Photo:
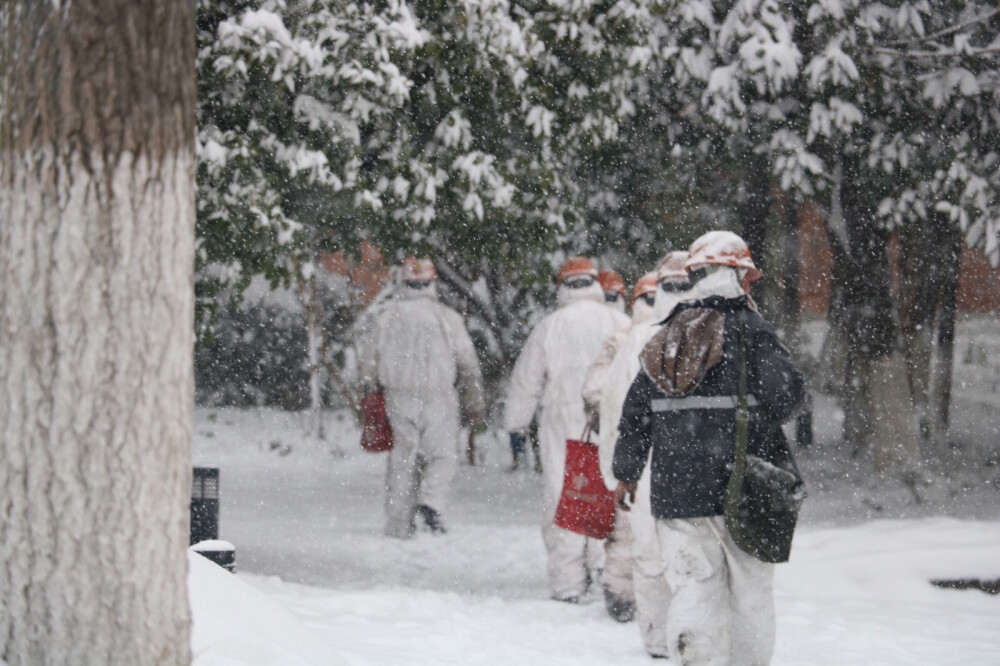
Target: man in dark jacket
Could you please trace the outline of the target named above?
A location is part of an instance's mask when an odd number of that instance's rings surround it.
[[[652,477],[651,505],[667,566],[667,579],[674,593],[667,611],[667,636],[671,659],[680,664],[768,664],[773,650],[774,620],[772,585],[773,567],[740,550],[729,536],[723,515],[723,499],[735,453],[735,410],[739,388],[741,344],[744,348],[750,417],[748,452],[773,463],[790,455],[781,427],[804,397],[803,381],[772,327],[758,313],[745,291],[750,281],[760,277],[743,240],[730,232],[710,232],[693,243],[686,266],[695,285],[640,354],[642,368],[625,399],[612,468],[619,482],[618,503],[625,509],[652,449],[651,467]]]

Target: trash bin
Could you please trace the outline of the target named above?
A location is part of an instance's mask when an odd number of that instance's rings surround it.
[[[218,539],[219,507],[219,469],[208,467],[194,467],[193,471],[190,512],[190,545]]]
[[[191,549],[220,566],[224,568],[231,573],[235,573],[236,566],[235,561],[235,547],[231,543],[220,540],[206,540],[191,546]]]

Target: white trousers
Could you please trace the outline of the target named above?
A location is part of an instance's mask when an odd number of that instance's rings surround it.
[[[539,445],[543,468],[544,489],[543,494],[544,508],[542,534],[547,553],[547,568],[551,597],[558,599],[565,599],[582,596],[604,566],[603,540],[592,539],[558,527],[553,522],[561,493],[565,468],[566,440],[580,438],[585,425],[582,404],[569,406],[547,406],[541,410],[539,421]]]
[[[426,505],[440,512],[445,508],[451,483],[456,472],[460,430],[457,400],[401,397],[389,394],[386,398],[387,415],[393,431],[394,447],[389,456],[386,478],[386,535],[398,538],[406,538],[412,534],[415,511],[418,505]]]
[[[616,510],[615,517],[615,523],[613,531],[604,542],[605,563],[602,579],[603,584],[606,589],[620,599],[631,601],[635,601],[635,594],[633,582],[633,543],[630,517],[630,513]]]
[[[651,484],[648,464],[638,483],[635,500],[629,513],[632,538],[633,583],[636,603],[636,619],[644,646],[648,653],[655,656],[669,656],[669,651],[666,628],[668,607],[672,597],[672,591],[666,577],[666,563],[657,532],[657,521],[652,515],[650,497]]]
[[[722,516],[704,518],[661,520],[656,524],[666,562],[667,580],[674,592],[667,611],[667,638],[672,662],[686,666],[763,666],[769,663],[773,652],[775,625],[773,598],[773,565],[762,562],[740,550],[731,540]]]
[[[590,583],[595,581],[603,567],[604,554],[602,540],[593,539],[561,528],[550,522],[542,527],[542,534],[547,553],[547,567],[551,596],[556,599],[564,600],[582,597],[587,591]]]

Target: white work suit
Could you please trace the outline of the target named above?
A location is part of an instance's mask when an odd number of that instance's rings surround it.
[[[666,629],[666,608],[672,595],[665,577],[665,566],[650,505],[650,476],[647,469],[640,479],[631,512],[617,511],[613,546],[606,550],[605,582],[613,593],[635,601],[637,622],[645,648],[651,655],[666,656],[668,652]],[[585,397],[589,401],[598,400],[600,429],[598,440],[602,476],[612,491],[618,485],[612,471],[612,462],[624,398],[640,369],[639,353],[673,309],[684,297],[676,293],[669,293],[658,289],[652,309],[638,301],[646,309],[636,310],[631,328],[623,335],[611,337],[605,343],[605,348],[614,345],[615,349],[612,359],[602,371],[599,361],[606,356],[604,349],[588,375]]]
[[[386,479],[387,535],[404,539],[413,533],[416,506],[425,505],[439,512],[444,509],[449,488],[457,467],[461,417],[481,414],[484,407],[479,366],[475,351],[460,315],[437,300],[434,284],[421,289],[399,285],[393,299],[386,303],[373,322],[368,337],[359,343],[359,362],[362,376],[369,389],[380,387],[384,393],[386,410],[393,431],[394,447],[389,455]]]
[[[608,602],[615,600],[634,606],[635,600],[632,572],[633,565],[631,529],[626,513],[619,510],[616,513],[614,530],[604,542],[605,562],[602,580]],[[653,308],[640,299],[633,304],[633,314],[630,328],[618,331],[603,342],[600,351],[588,370],[583,390],[583,398],[588,415],[600,412],[609,369],[626,338],[637,325],[652,320],[654,313]],[[610,476],[610,464],[601,470],[605,482],[613,491],[615,484]],[[599,419],[600,433],[609,428],[617,428],[617,424]],[[631,612],[619,616],[610,610],[612,616],[624,622],[631,617]],[[598,436],[598,442],[609,438]]]
[[[542,532],[548,555],[548,573],[552,598],[567,600],[581,597],[588,588],[588,571],[594,573],[603,567],[603,551],[599,541],[556,527],[553,522],[563,483],[567,439],[580,437],[587,423],[581,394],[586,374],[604,339],[629,325],[628,316],[606,306],[601,286],[595,283],[585,288],[571,289],[562,285],[557,294],[559,308],[544,318],[530,334],[512,372],[506,403],[505,426],[508,431],[527,431],[535,412],[539,407],[539,441],[544,477],[544,511]]]

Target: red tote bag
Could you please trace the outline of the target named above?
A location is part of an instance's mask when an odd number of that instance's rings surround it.
[[[597,446],[589,441],[589,432],[585,432],[581,440],[566,440],[566,459],[562,492],[553,523],[562,528],[591,538],[604,539],[613,531],[615,512],[614,495],[605,485],[599,467]]]
[[[394,442],[392,430],[385,409],[384,396],[381,392],[366,394],[361,401],[361,409],[363,420],[361,440],[361,445],[364,450],[370,452],[382,452],[392,450]]]

